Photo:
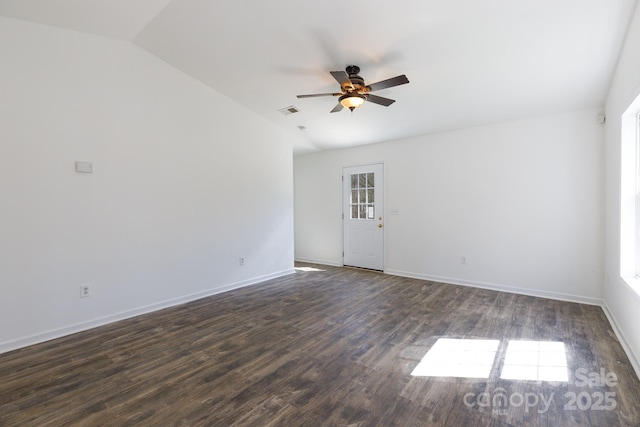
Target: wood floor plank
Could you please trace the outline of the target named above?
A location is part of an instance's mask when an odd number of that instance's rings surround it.
[[[247,426],[640,426],[640,382],[600,307],[392,276],[369,271],[304,264],[312,270],[232,291],[0,355],[0,426],[112,425]],[[488,378],[411,376],[411,372],[440,339],[500,341]],[[569,382],[501,378],[509,343],[520,340],[564,342]],[[596,374],[603,370],[618,376],[616,385],[581,385],[575,370]],[[598,408],[596,402],[605,393],[612,395],[615,408]]]

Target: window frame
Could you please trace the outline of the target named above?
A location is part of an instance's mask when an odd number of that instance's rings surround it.
[[[640,280],[640,112],[637,111],[635,121],[635,197],[635,210],[634,214],[635,218],[635,278]]]
[[[620,147],[620,224],[619,235],[620,241],[619,264],[621,280],[631,288],[638,297],[640,297],[640,93],[634,98],[621,116],[620,129],[621,134]]]

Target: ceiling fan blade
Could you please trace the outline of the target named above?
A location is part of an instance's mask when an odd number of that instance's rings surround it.
[[[329,112],[333,113],[341,111],[344,108],[341,103],[339,103]]]
[[[401,75],[396,77],[385,80],[368,85],[367,86],[370,91],[374,91],[405,84],[410,82],[406,76],[407,75]]]
[[[375,103],[384,106],[389,106],[395,102],[395,100],[370,94],[365,94],[367,101]]]
[[[323,93],[321,94],[311,94],[301,95],[297,95],[297,98],[309,98],[314,97],[333,96],[339,96],[343,94],[339,93]]]
[[[341,87],[346,86],[352,89],[354,89],[348,74],[344,71],[331,71],[330,73],[334,78],[341,86]]]

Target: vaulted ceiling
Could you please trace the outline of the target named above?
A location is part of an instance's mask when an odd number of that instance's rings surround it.
[[[303,142],[294,149],[299,153],[320,149],[334,149],[522,118],[602,106],[633,10],[638,0],[396,0],[307,1],[293,0],[0,0],[0,15],[128,41],[157,56],[279,126],[301,135]],[[367,103],[355,110],[330,114],[338,99],[330,97],[298,99],[297,94],[336,92],[340,88],[328,71],[342,70],[351,63],[361,67],[360,74],[368,84],[406,73],[411,83],[375,92],[398,101],[388,107]],[[300,112],[286,115],[277,110],[294,105]]]

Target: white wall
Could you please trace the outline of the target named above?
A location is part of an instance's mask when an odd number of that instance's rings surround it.
[[[0,18],[0,139],[0,352],[111,321],[293,271],[292,138],[247,110],[132,44],[8,19]],[[94,174],[79,174],[74,171],[75,160],[92,161]],[[91,284],[91,297],[80,299],[80,284]],[[246,265],[239,266],[239,256],[246,257]]]
[[[606,279],[604,291],[604,297],[608,315],[613,322],[634,365],[636,371],[640,376],[640,303],[640,296],[620,277],[620,228],[621,206],[621,116],[630,104],[640,93],[640,7],[636,9],[609,93],[606,104],[607,121],[606,128],[606,175],[605,179],[606,191]]]
[[[294,160],[295,237],[296,259],[342,266],[341,185],[341,167],[380,162],[385,164],[385,236],[386,248],[385,271],[394,274],[445,281],[593,303],[600,303],[603,277],[603,149],[604,127],[596,122],[597,110],[589,110],[456,131],[351,149],[296,156]],[[460,256],[468,257],[468,265],[461,265]]]

